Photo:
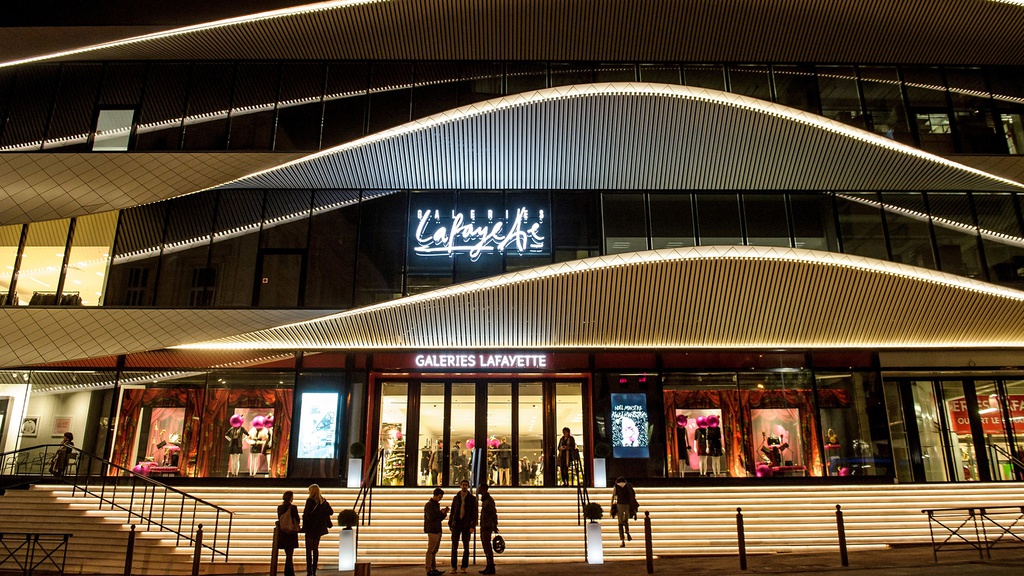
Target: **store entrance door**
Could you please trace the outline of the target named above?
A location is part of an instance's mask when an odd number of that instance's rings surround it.
[[[572,382],[505,379],[478,379],[430,378],[401,380],[382,377],[377,415],[379,434],[376,444],[385,451],[379,478],[384,485],[415,486],[457,486],[463,479],[476,484],[483,481],[499,486],[555,486],[554,447],[560,435],[555,430],[567,425],[582,446],[583,419],[582,384],[578,381]]]

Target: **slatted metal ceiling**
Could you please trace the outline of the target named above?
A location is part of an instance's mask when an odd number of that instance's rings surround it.
[[[305,310],[264,310],[258,309],[224,310],[212,309],[192,310],[144,309],[0,307],[0,364],[0,368],[33,365],[87,358],[93,358],[159,349],[206,339],[217,338],[309,319],[324,315],[325,311]]]
[[[0,226],[86,215],[131,207],[198,191],[270,166],[279,165],[302,155],[294,153],[167,153],[0,153]]]
[[[197,344],[197,349],[349,348],[384,349],[531,348],[843,348],[1024,346],[1024,293],[929,270],[848,255],[781,248],[714,246],[646,252],[588,259],[518,272],[310,321]]]
[[[982,0],[868,0],[823,2],[819,0],[648,0],[641,2],[609,2],[605,0],[535,0],[529,1],[481,0],[387,0],[368,3],[335,2],[322,4],[315,10],[208,27],[191,27],[185,31],[73,54],[70,59],[343,59],[667,61],[840,62],[974,64],[1024,64],[1024,10],[1020,5]]]
[[[632,83],[609,83],[559,87],[514,95],[458,108],[391,129],[228,184],[232,188],[592,189],[905,190],[1004,190],[1024,188],[1021,184],[968,168],[862,130],[784,106],[720,91],[676,85]]]

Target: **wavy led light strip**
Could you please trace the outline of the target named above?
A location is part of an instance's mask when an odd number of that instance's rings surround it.
[[[298,328],[320,324],[336,319],[355,317],[390,308],[407,308],[445,299],[455,302],[469,295],[523,282],[542,280],[561,276],[640,264],[707,259],[730,259],[793,262],[836,267],[895,276],[917,281],[941,285],[985,295],[1009,299],[1024,303],[1024,292],[928,269],[852,255],[792,248],[780,248],[749,246],[708,246],[668,249],[603,256],[545,266],[509,273],[478,281],[457,285],[305,321],[282,325],[269,330]],[[292,349],[295,344],[268,342],[253,343],[218,341],[175,346],[181,349],[211,350]],[[334,346],[306,342],[300,347],[312,349],[326,349]],[[994,342],[990,343],[974,343],[973,346],[993,346],[1020,345],[1021,343]],[[876,344],[850,344],[852,348],[878,347]],[[551,345],[544,348],[579,348],[575,345],[567,346]],[[731,345],[711,347],[735,348]],[[922,347],[936,347],[934,343]]]
[[[386,2],[390,0],[331,0],[307,5],[285,8],[194,25],[89,46],[0,63],[0,68],[81,54],[103,49],[129,45],[147,41],[185,35],[196,32],[228,27],[238,24],[251,23],[288,17],[294,15],[320,12],[368,4]]]

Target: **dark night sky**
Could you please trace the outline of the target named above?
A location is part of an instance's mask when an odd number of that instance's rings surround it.
[[[93,26],[116,25],[187,25],[285,7],[316,3],[318,0],[10,0],[9,6],[5,6],[0,21],[1,27],[42,26]]]

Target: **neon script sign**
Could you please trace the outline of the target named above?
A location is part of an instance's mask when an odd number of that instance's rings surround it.
[[[498,212],[488,209],[485,214],[480,214],[475,210],[469,210],[469,215],[452,210],[450,214],[442,214],[440,210],[421,209],[416,211],[418,223],[414,235],[416,245],[413,249],[416,254],[423,256],[452,256],[459,253],[467,254],[474,263],[484,253],[502,254],[509,250],[515,250],[522,254],[547,254],[543,232],[545,221],[545,212],[542,208],[532,211],[525,207],[519,207],[510,218],[510,211]]]

